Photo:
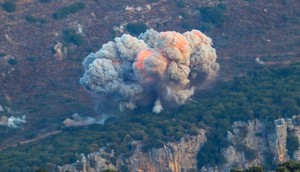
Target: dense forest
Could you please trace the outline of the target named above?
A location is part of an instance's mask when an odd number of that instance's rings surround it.
[[[0,151],[0,162],[2,171],[14,171],[12,172],[39,170],[37,169],[54,170],[56,166],[74,162],[81,157],[81,153],[86,154],[92,152],[97,151],[99,147],[106,147],[115,151],[116,155],[131,156],[135,148],[130,143],[134,140],[140,140],[144,142],[143,150],[146,151],[152,148],[158,148],[163,146],[167,142],[172,142],[177,141],[183,136],[187,134],[192,135],[196,135],[199,128],[203,128],[208,131],[208,141],[198,153],[198,166],[199,168],[206,164],[214,165],[224,163],[225,159],[220,153],[220,149],[229,143],[224,139],[232,123],[239,120],[246,121],[256,118],[266,121],[272,129],[274,119],[281,117],[289,117],[300,113],[300,64],[296,63],[289,66],[275,69],[262,69],[258,71],[248,73],[243,76],[235,78],[228,82],[223,82],[215,83],[214,88],[201,92],[194,96],[193,100],[182,106],[165,111],[160,114],[156,114],[145,111],[142,113],[128,115],[108,119],[103,125],[92,125],[84,127],[75,127],[63,128],[61,133],[36,142]],[[116,161],[112,158],[112,162]]]
[[[276,168],[276,172],[295,172],[300,171],[300,163],[298,162],[292,161],[288,161],[286,162],[281,164]],[[266,171],[262,166],[258,166],[256,167],[252,167],[248,169],[242,170],[236,169],[232,169],[231,172],[262,172]]]

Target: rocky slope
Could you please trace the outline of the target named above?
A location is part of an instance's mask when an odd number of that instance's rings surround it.
[[[291,159],[296,160],[300,160],[299,153],[299,144],[297,144],[298,148],[295,149],[287,145],[287,142],[289,142],[289,138],[297,138],[299,143],[300,135],[299,131],[300,127],[299,119],[300,121],[300,116],[296,115],[291,118],[281,118],[274,121],[274,123],[270,122],[266,119],[265,121],[256,120],[245,122],[235,122],[232,127],[233,128],[232,132],[228,131],[228,135],[227,138],[230,142],[230,146],[222,149],[223,154],[227,161],[225,164],[217,167],[203,167],[200,171],[230,171],[231,168],[243,169],[264,164],[269,164],[269,165],[281,163]],[[292,155],[291,157],[288,153],[289,150]]]
[[[116,165],[114,165],[108,160],[114,158],[114,153],[112,152],[108,153],[103,149],[96,153],[93,153],[83,157],[81,161],[74,164],[69,165],[65,165],[59,168],[61,172],[68,171],[77,172],[81,171],[88,172],[99,172],[103,171],[107,169],[120,169],[125,166],[129,171],[135,172],[139,172],[170,171],[174,172],[189,171],[197,171],[197,162],[196,158],[200,147],[206,142],[205,130],[199,130],[199,134],[196,136],[186,136],[181,138],[180,142],[176,143],[169,143],[158,149],[152,149],[147,152],[142,152],[141,148],[141,144],[139,142],[135,142],[131,143],[137,148],[132,156],[128,158],[124,158],[121,156],[117,157]]]
[[[283,162],[291,159],[300,160],[300,149],[290,150],[287,144],[289,137],[293,137],[300,141],[300,114],[291,118],[282,118],[278,119],[273,122],[257,120],[257,119],[251,121],[243,122],[239,121],[234,123],[232,127],[232,131],[228,131],[227,138],[230,144],[225,148],[221,148],[222,153],[226,159],[226,163],[222,165],[212,167],[208,165],[201,168],[202,172],[230,171],[231,168],[243,169],[258,165],[269,163],[274,164]],[[108,152],[102,149],[98,152],[83,156],[82,160],[76,163],[66,165],[59,167],[60,171],[70,171],[77,172],[81,171],[90,172],[100,172],[109,169],[116,169],[120,170],[125,167],[130,171],[135,172],[164,172],[197,171],[197,154],[206,140],[206,136],[207,132],[201,129],[197,136],[186,136],[176,143],[169,143],[158,149],[152,149],[147,152],[142,152],[140,142],[132,142],[136,149],[133,155],[127,159],[122,156],[115,157],[114,152]],[[117,159],[116,163],[112,163],[112,159]],[[292,151],[292,157],[287,153]]]

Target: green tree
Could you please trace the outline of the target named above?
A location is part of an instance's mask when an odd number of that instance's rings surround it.
[[[52,1],[50,0],[39,0],[39,2],[44,3],[48,3]]]
[[[84,2],[77,2],[72,4],[71,4],[68,6],[63,7],[58,9],[53,15],[53,17],[55,20],[59,20],[64,18],[68,16],[69,15],[79,12],[79,11],[84,9],[86,6]]]
[[[65,30],[63,38],[64,40],[65,41],[69,43],[72,43],[78,46],[80,46],[84,43],[84,39],[82,35],[77,33],[76,32],[74,29],[68,29],[66,30]]]
[[[15,12],[17,7],[15,2],[13,1],[7,1],[2,4],[2,8],[6,11],[10,13]]]
[[[244,154],[246,159],[250,161],[251,161],[255,160],[257,155],[255,150],[251,149],[252,148],[246,147],[248,148],[244,150]]]
[[[218,6],[214,7],[201,7],[200,9],[201,17],[203,21],[203,22],[208,23],[212,23],[214,25],[218,27],[222,27],[225,21],[225,17],[224,13],[225,9],[221,6]]]
[[[108,169],[104,170],[104,172],[120,172],[118,170],[112,169]]]
[[[11,65],[15,65],[19,63],[18,62],[16,59],[11,59],[7,60],[7,63]]]
[[[259,166],[254,166],[256,167],[251,167],[248,169],[244,170],[244,172],[263,172],[264,171],[263,167]]]
[[[276,172],[299,172],[300,170],[300,163],[298,162],[292,161],[288,161],[284,163],[280,165],[279,164],[278,170],[277,168]]]
[[[291,157],[289,158],[293,158],[293,153],[299,149],[299,142],[297,137],[289,134],[287,137],[287,145],[288,155]]]
[[[135,35],[139,35],[141,33],[145,32],[148,28],[149,27],[145,24],[140,22],[137,22],[133,23],[128,23],[125,28],[130,34]]]

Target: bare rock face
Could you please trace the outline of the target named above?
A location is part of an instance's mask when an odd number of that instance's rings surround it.
[[[281,163],[291,159],[300,160],[300,148],[289,151],[288,141],[289,137],[293,137],[300,142],[300,115],[296,115],[291,118],[281,118],[274,121],[267,121],[253,120],[245,122],[238,121],[233,123],[231,131],[228,131],[227,139],[230,143],[228,147],[221,148],[222,153],[226,159],[226,163],[218,166],[212,166],[206,165],[199,170],[202,172],[228,172],[232,169],[243,169],[264,164],[271,161],[274,163]],[[61,172],[66,171],[77,172],[81,171],[86,172],[100,172],[109,169],[115,169],[120,170],[122,166],[127,167],[129,172],[176,172],[199,171],[197,168],[197,155],[202,146],[206,141],[206,132],[202,128],[196,136],[184,136],[179,142],[169,143],[165,144],[162,148],[154,149],[150,149],[149,151],[143,152],[141,148],[142,146],[141,142],[135,141],[131,143],[136,149],[131,157],[125,158],[121,155],[116,158],[113,152],[107,153],[103,148],[98,152],[83,156],[82,160],[77,163],[60,167]],[[117,159],[116,164],[112,164],[112,159]]]
[[[258,120],[252,120],[254,121],[243,122],[239,121],[234,123],[232,127],[233,128],[233,132],[228,131],[227,140],[233,144],[228,147],[223,149],[222,153],[226,159],[226,163],[219,167],[214,167],[221,170],[216,170],[218,171],[230,171],[231,168],[243,169],[258,165],[263,164],[264,160],[264,152],[268,151],[268,143],[267,138],[264,132],[265,130],[265,124]],[[207,171],[215,171],[215,170],[209,170],[212,168],[206,168]]]
[[[281,118],[282,119],[279,119],[275,120],[275,132],[269,134],[269,142],[270,148],[272,152],[276,159],[275,160],[279,163],[281,163],[288,159],[287,151],[286,149],[287,131],[287,127],[286,120]]]
[[[86,156],[84,155],[82,155],[82,157],[81,161],[79,161],[73,164],[68,164],[61,167],[58,167],[60,172],[67,172],[65,171],[72,172],[100,172],[104,171],[108,169],[116,169],[116,168],[111,162],[110,158],[112,158],[114,157],[114,153],[113,151],[109,153],[104,149],[100,149],[99,152],[91,153]]]
[[[204,130],[200,130],[198,136],[186,136],[182,138],[179,143],[170,143],[166,144],[163,148],[156,149],[152,149],[148,152],[142,152],[139,146],[133,156],[128,159],[126,163],[128,167],[129,171],[136,172],[174,172],[197,171],[197,154],[200,148],[206,141],[205,132]]]
[[[239,121],[234,123],[232,127],[232,132],[228,131],[227,139],[231,144],[227,147],[222,149],[222,153],[226,159],[226,163],[222,165],[212,167],[206,166],[201,169],[202,172],[211,172],[222,171],[229,172],[231,168],[242,169],[248,168],[252,166],[258,166],[264,164],[267,160],[271,160],[274,163],[281,163],[291,159],[300,160],[300,148],[293,153],[293,157],[289,157],[288,152],[288,148],[287,144],[288,136],[296,137],[300,144],[300,115],[296,115],[291,118],[282,118],[275,120],[273,124],[265,121],[254,120],[250,121],[244,122]]]
[[[287,146],[288,136],[296,137],[299,143],[300,143],[300,115],[294,115],[296,116],[292,116],[292,118],[282,118],[275,120],[275,132],[270,133],[269,136],[269,144],[272,152],[275,156],[275,159],[277,163],[281,163],[286,161],[292,159],[299,161],[300,159],[300,149],[299,147],[297,151],[293,152],[293,156],[291,158],[288,154],[288,148]]]
[[[289,131],[291,135],[297,138],[299,144],[300,142],[300,115],[296,115],[294,116],[290,119],[289,119],[286,121],[288,133]],[[295,160],[300,161],[300,148],[299,146],[298,150],[293,153],[293,157],[289,157],[290,159],[294,159]]]
[[[147,152],[142,152],[141,147],[141,143],[137,142],[132,143],[137,147],[133,155],[127,159],[123,159],[121,154],[118,158],[117,156],[117,161],[116,165],[111,164],[111,159],[114,158],[114,152],[108,153],[102,148],[99,152],[88,154],[87,156],[83,156],[82,160],[75,163],[66,165],[59,167],[59,171],[62,172],[68,171],[73,172],[100,172],[104,171],[108,169],[119,169],[123,166],[126,166],[130,172],[176,172],[197,171],[197,153],[201,147],[206,141],[205,131],[201,129],[198,135],[194,136],[185,136],[178,142],[172,143],[168,143],[161,148],[156,149],[152,149]]]

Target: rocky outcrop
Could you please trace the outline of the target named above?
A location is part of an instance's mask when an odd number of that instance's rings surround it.
[[[231,131],[228,131],[227,138],[230,144],[227,147],[221,148],[221,152],[226,159],[226,163],[221,165],[212,167],[208,164],[199,170],[203,172],[229,172],[231,168],[242,169],[268,163],[280,163],[291,159],[300,160],[300,149],[296,150],[289,150],[288,139],[291,136],[300,142],[300,114],[291,118],[282,118],[278,119],[273,122],[267,120],[263,121],[257,120],[258,119],[245,122],[238,121],[233,123]],[[141,148],[142,146],[141,142],[136,141],[132,142],[135,148],[133,155],[126,159],[122,155],[115,157],[113,152],[107,153],[104,148],[98,152],[83,156],[82,160],[74,164],[60,167],[60,171],[70,171],[75,172],[79,171],[90,172],[100,172],[109,169],[120,169],[125,166],[131,172],[175,172],[198,171],[197,166],[197,155],[202,146],[206,141],[205,130],[199,130],[198,136],[185,136],[178,142],[165,144],[162,148],[152,149],[144,153]],[[111,159],[118,159],[113,165]],[[292,151],[292,157],[289,156]]]
[[[281,118],[274,121],[274,123],[265,121],[254,120],[246,122],[239,121],[234,123],[232,127],[232,131],[228,131],[227,138],[231,145],[222,149],[222,153],[226,159],[226,163],[220,166],[213,166],[215,167],[206,166],[201,169],[201,171],[212,172],[218,171],[222,171],[229,172],[233,168],[239,169],[243,169],[268,163],[270,163],[265,161],[270,161],[275,164],[284,162],[291,159],[300,161],[300,149],[299,149],[293,153],[293,157],[289,157],[288,152],[288,148],[287,144],[288,136],[296,137],[300,143],[300,115],[296,115],[291,118]]]
[[[134,155],[129,158],[126,162],[129,171],[136,172],[157,172],[155,171],[181,172],[197,170],[197,161],[196,157],[200,147],[205,143],[206,139],[204,130],[200,130],[198,136],[186,136],[181,138],[180,142],[176,143],[170,143],[166,144],[163,148],[156,149],[152,149],[148,152],[142,152],[140,148],[135,151]]]
[[[291,118],[286,120],[287,130],[289,134],[297,138],[299,144],[300,142],[300,115],[296,115]],[[293,154],[293,157],[289,157],[290,159],[294,159],[295,160],[300,161],[300,147],[298,147],[298,151],[297,149]]]
[[[107,169],[119,169],[123,166],[127,166],[129,172],[183,172],[197,170],[197,154],[200,148],[206,141],[205,130],[199,130],[199,134],[195,136],[185,136],[178,142],[172,143],[168,143],[161,148],[156,149],[152,149],[147,152],[142,152],[141,148],[142,146],[140,142],[132,142],[136,147],[134,154],[128,158],[121,158],[124,156],[114,157],[113,152],[107,153],[103,148],[99,152],[88,154],[87,156],[83,156],[82,160],[77,162],[73,164],[66,165],[59,167],[59,171],[62,172],[68,171],[73,172],[99,172],[103,171]],[[111,158],[116,158],[117,161],[116,165],[111,164]]]
[[[281,163],[288,159],[287,151],[286,149],[287,131],[287,127],[286,120],[282,118],[281,119],[275,120],[275,131],[270,133],[268,136],[268,140],[269,142],[270,148],[273,154],[275,159],[273,159],[279,163]]]
[[[107,151],[104,147],[97,152],[88,154],[87,156],[83,155],[81,161],[77,161],[76,163],[72,164],[68,164],[61,167],[60,166],[58,167],[60,172],[101,172],[108,169],[116,169],[116,168],[111,162],[111,158],[115,157],[114,156],[114,152],[113,151],[109,153]]]
[[[234,123],[232,127],[232,131],[228,131],[227,138],[231,145],[222,149],[222,154],[226,159],[226,163],[221,166],[213,167],[205,167],[200,170],[202,171],[210,171],[208,172],[217,171],[227,171],[229,172],[231,168],[243,169],[258,165],[263,164],[265,159],[264,154],[267,151],[269,151],[268,142],[265,131],[266,127],[264,123],[258,120],[252,120],[254,121],[243,122],[239,121]]]

